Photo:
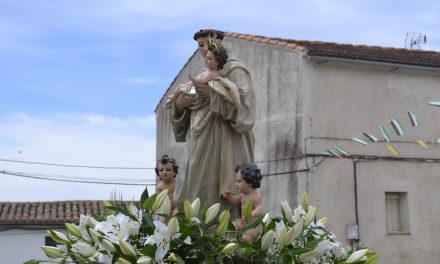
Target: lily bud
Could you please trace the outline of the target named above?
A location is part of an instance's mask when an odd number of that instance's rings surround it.
[[[286,245],[288,245],[294,242],[295,238],[294,233],[295,235],[295,229],[296,228],[292,227],[286,232]]]
[[[150,264],[152,261],[152,257],[148,256],[142,256],[142,257],[138,259],[136,263],[139,264]]]
[[[60,244],[66,244],[70,242],[68,238],[62,233],[57,231],[49,230],[48,229],[48,234],[50,235],[53,240]]]
[[[197,216],[199,212],[200,208],[200,198],[196,198],[192,203],[191,205],[193,212],[193,216]]]
[[[157,196],[154,203],[153,202],[152,211],[154,214],[158,209],[162,207],[162,205],[164,202],[167,197],[168,199],[168,189],[166,189],[157,195]]]
[[[72,251],[76,252],[86,257],[88,257],[93,256],[96,252],[95,248],[88,244],[83,242],[78,242],[72,245]]]
[[[184,211],[185,217],[188,221],[189,220],[193,217],[194,213],[193,215],[193,210],[189,201],[187,200],[185,200],[184,203]]]
[[[123,254],[129,256],[136,256],[136,253],[132,245],[128,243],[128,242],[124,240],[120,240],[119,243],[120,248]]]
[[[89,232],[90,236],[92,239],[96,244],[100,243],[99,240],[99,238],[98,238],[100,235],[97,231],[91,228],[89,228]]]
[[[325,225],[326,225],[328,221],[328,217],[324,217],[318,220]]]
[[[270,220],[270,216],[269,213],[266,213],[262,220],[262,224],[263,223],[267,226],[268,225]]]
[[[228,244],[219,252],[222,253],[228,253],[239,246],[237,245],[239,244],[233,243],[232,242]]]
[[[219,221],[220,223],[218,229],[216,230],[216,234],[219,236],[221,236],[225,234],[227,230],[229,222],[230,217],[230,213],[228,210],[224,210],[220,215],[219,217]]]
[[[172,262],[177,262],[177,259],[174,253],[172,252],[171,252],[167,259],[168,260]]]
[[[267,252],[270,247],[273,243],[274,237],[275,234],[273,230],[269,230],[266,234],[263,235],[261,242],[261,250],[265,252]]]
[[[295,239],[301,234],[303,227],[303,219],[301,219],[301,220],[297,222],[294,226],[295,231],[294,232],[294,239]]]
[[[289,222],[292,222],[293,220],[293,215],[292,210],[287,201],[286,200],[282,202],[281,203],[282,210],[286,218]]]
[[[179,225],[178,221],[176,217],[172,217],[169,222],[168,225],[168,230],[171,236],[178,232],[180,228]]]
[[[284,247],[287,243],[286,238],[287,238],[286,233],[287,235],[287,229],[285,225],[283,224],[280,231],[278,233],[278,245],[280,249],[283,249]]]
[[[107,251],[111,253],[112,253],[116,252],[116,248],[114,247],[113,243],[106,239],[103,239],[101,242],[102,247]]]
[[[126,260],[122,258],[118,258],[117,262],[118,260],[118,264],[131,264],[131,262]]]
[[[308,227],[312,221],[315,217],[316,213],[316,207],[311,206],[308,211],[305,217],[304,224],[305,227]]]
[[[305,212],[308,212],[308,208],[309,198],[307,192],[304,192],[302,196],[301,203],[301,205]]]
[[[62,250],[60,248],[48,246],[42,246],[41,248],[46,255],[50,258],[59,258],[63,257]]]
[[[65,223],[66,228],[69,233],[73,236],[78,238],[82,238],[82,236],[81,231],[79,227],[72,223]]]
[[[209,207],[205,214],[205,218],[204,223],[206,224],[213,220],[217,214],[219,210],[220,206],[220,203],[216,203]]]
[[[364,257],[368,250],[369,249],[361,249],[351,254],[347,260],[346,259],[345,263],[352,263],[356,262],[360,260]]]

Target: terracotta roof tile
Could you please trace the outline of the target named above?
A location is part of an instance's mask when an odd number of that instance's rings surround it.
[[[81,214],[100,215],[105,211],[101,201],[81,200],[77,200],[75,201],[65,201],[43,202],[0,202],[0,225],[39,225],[62,224],[66,222],[78,222]],[[130,202],[126,202],[127,206]]]
[[[311,56],[320,56],[346,59],[372,61],[396,64],[401,64],[428,67],[440,68],[440,52],[398,48],[385,47],[362,45],[342,44],[330,42],[297,40],[291,39],[270,38],[262,36],[240,34],[236,33],[225,32],[225,35],[231,37],[245,38],[245,39],[262,43],[268,43],[273,45],[282,46],[304,52]]]

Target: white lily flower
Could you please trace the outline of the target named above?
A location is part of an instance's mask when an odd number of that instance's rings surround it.
[[[178,232],[180,228],[178,221],[176,217],[172,217],[169,222],[168,225],[168,229],[171,236]]]
[[[306,213],[302,207],[303,206],[299,206],[293,210],[293,222],[295,222],[295,223],[299,221],[302,217],[306,215]]]
[[[267,252],[270,247],[273,243],[275,235],[275,232],[273,230],[269,230],[266,234],[263,235],[261,242],[261,249],[263,252]]]
[[[369,249],[361,249],[351,254],[347,260],[346,259],[345,263],[353,263],[358,261],[361,260],[362,257],[364,257],[368,250]]]
[[[108,252],[112,253],[116,252],[116,248],[114,247],[113,243],[106,239],[103,239],[101,242],[102,247]]]
[[[81,231],[79,227],[72,223],[65,223],[66,228],[69,233],[73,236],[78,238],[82,238],[82,236]]]
[[[197,216],[199,212],[200,208],[200,198],[196,198],[191,204],[192,209],[193,213],[193,216]]]
[[[168,214],[170,213],[171,205],[171,201],[168,196],[168,194],[163,201],[163,202],[160,207],[156,212],[158,214]]]
[[[286,236],[287,230],[286,226],[285,226],[283,221],[281,221],[276,224],[276,228],[275,229],[278,246],[279,246],[281,250],[286,244]]]
[[[316,250],[317,250],[321,253],[320,254],[326,253],[324,252],[331,250],[333,246],[333,243],[331,241],[327,240],[324,240],[322,241],[317,245]]]
[[[90,228],[89,229],[89,233],[92,240],[95,244],[100,244],[99,239],[98,237],[100,236],[94,229]],[[90,240],[89,242],[91,242]]]
[[[136,252],[132,245],[126,241],[124,240],[120,240],[119,243],[120,248],[123,254],[127,255],[128,256],[136,256]]]
[[[223,236],[226,232],[228,227],[230,216],[230,212],[227,210],[225,210],[220,214],[219,219],[219,223],[220,223],[216,231],[216,234],[219,236]]]
[[[60,248],[48,246],[42,246],[41,248],[46,255],[50,258],[59,258],[63,257],[63,252]]]
[[[69,238],[68,240],[67,236],[60,232],[52,230],[49,230],[47,231],[53,240],[54,239],[57,243],[61,244],[65,244],[69,242]]]
[[[152,262],[152,258],[149,256],[142,256],[142,257],[138,259],[136,263],[139,264],[150,264]]]
[[[262,220],[262,224],[263,223],[267,226],[270,222],[271,218],[270,220],[270,214],[268,213],[266,213]]]
[[[216,216],[218,212],[220,207],[220,203],[216,203],[209,207],[205,214],[205,218],[204,223],[206,224],[213,220]]]
[[[303,229],[303,222],[304,222],[302,219],[298,221],[294,226],[295,231],[294,232],[294,239],[293,237],[294,241],[301,233]]]
[[[117,262],[119,263],[117,264],[131,264],[131,262],[126,260],[122,258],[118,258]]]
[[[156,213],[159,208],[161,208],[163,203],[168,196],[168,189],[166,189],[164,190],[156,196],[156,198],[152,206],[152,212],[155,213]]]
[[[302,208],[307,212],[309,207],[309,198],[307,192],[304,192],[302,196],[301,203]]]
[[[170,245],[170,243],[172,239],[180,236],[180,233],[175,233],[173,236],[171,233],[172,230],[160,221],[154,221],[153,223],[155,226],[155,230],[153,235],[148,237],[145,243],[148,244],[156,244],[157,248],[155,254],[155,260],[157,261],[162,260],[167,253],[168,253]]]
[[[234,249],[238,247],[238,244],[234,243],[230,242],[232,243],[228,243],[220,252],[221,253],[228,253]]]
[[[72,251],[86,257],[88,257],[92,256],[97,252],[95,248],[94,248],[90,245],[84,242],[76,242],[72,247]]]
[[[172,252],[171,252],[167,259],[169,261],[173,262],[177,262],[177,259],[174,253]]]
[[[134,216],[135,216],[139,223],[142,223],[142,210],[139,210],[133,203],[132,201],[129,206],[129,212]]]
[[[107,239],[114,243],[118,243],[120,239],[121,240],[126,240],[133,234],[138,234],[140,226],[139,222],[133,220],[127,216],[119,212],[116,216],[112,215],[107,216],[106,222],[100,222],[96,224],[94,230],[103,233]]]
[[[189,201],[187,200],[185,200],[184,203],[184,212],[186,219],[190,220],[193,216],[194,215],[192,207]]]
[[[309,209],[306,215],[304,222],[304,226],[307,227],[311,224],[312,220],[315,218],[316,212],[316,207],[312,207],[314,206],[310,207],[309,208]]]
[[[281,204],[282,210],[286,218],[289,222],[292,222],[293,220],[293,216],[291,208],[286,200],[284,201],[282,201]]]

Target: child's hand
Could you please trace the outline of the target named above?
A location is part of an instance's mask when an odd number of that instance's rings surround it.
[[[223,193],[223,197],[226,198],[230,198],[228,197],[232,196],[232,192],[228,190],[224,190]]]

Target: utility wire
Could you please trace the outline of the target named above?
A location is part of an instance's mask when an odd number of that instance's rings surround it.
[[[78,165],[65,164],[51,163],[40,162],[30,161],[23,161],[7,159],[0,159],[0,161],[5,162],[22,163],[26,164],[41,165],[51,166],[66,167],[84,168],[99,169],[107,169],[128,170],[150,170],[155,168],[145,167],[118,167],[102,166],[98,166]]]
[[[121,185],[142,186],[153,186],[157,185],[153,183],[136,183],[116,182],[112,182],[93,180],[87,180],[89,181],[84,180],[66,179],[54,178],[38,176],[28,175],[21,173],[5,171],[0,171],[0,174],[2,174],[19,177],[35,179],[53,181],[72,182],[79,183],[100,184]]]

